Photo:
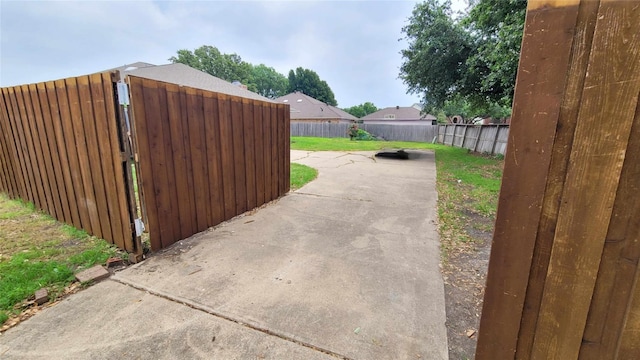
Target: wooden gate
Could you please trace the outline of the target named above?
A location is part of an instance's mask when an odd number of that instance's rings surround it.
[[[640,197],[640,16],[640,3],[633,1],[557,0],[529,2],[497,217],[491,253],[476,359],[640,359]]]
[[[130,170],[128,160],[115,92],[115,84],[109,72],[34,84],[2,88],[0,99],[0,189],[11,197],[33,202],[37,208],[45,211],[58,220],[74,226],[106,240],[130,252],[139,254],[142,250],[132,225],[135,206],[128,201],[130,194]]]
[[[277,198],[289,191],[290,148],[289,133],[289,105],[236,97],[159,81],[129,76],[134,128],[139,164],[139,175],[148,223],[152,250],[158,250]]]

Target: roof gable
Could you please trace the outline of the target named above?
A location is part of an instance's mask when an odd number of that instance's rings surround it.
[[[291,119],[333,119],[356,120],[358,119],[356,117],[338,108],[322,102],[301,92],[294,92],[275,99],[274,100],[275,102],[289,104],[291,111]]]
[[[396,120],[432,120],[437,118],[431,114],[422,115],[420,110],[413,106],[409,107],[401,107],[397,106],[395,107],[388,107],[367,115],[361,118],[363,120],[387,120],[391,121]]]
[[[161,65],[155,65],[141,62],[137,62],[112,69],[117,70],[126,75],[131,75],[149,79],[161,81],[225,94],[264,101],[272,102],[274,101],[253,92],[209,74],[180,63]]]

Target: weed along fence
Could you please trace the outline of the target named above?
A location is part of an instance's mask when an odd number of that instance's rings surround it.
[[[289,105],[236,97],[152,80],[129,76],[133,118],[140,166],[140,175],[148,220],[152,249],[159,249],[220,223],[277,198],[289,191],[290,149]]]
[[[131,252],[139,251],[131,225],[134,213],[128,200],[129,182],[125,149],[122,139],[119,113],[110,73],[97,74],[41,83],[2,88],[0,103],[0,191],[7,193],[10,197],[32,202],[38,208],[45,211],[56,219],[84,230],[91,234],[107,240],[121,248]]]
[[[437,126],[433,125],[404,125],[382,124],[358,124],[359,127],[375,136],[391,141],[403,141],[432,142],[437,134]],[[329,138],[344,137],[348,137],[347,130],[351,123],[325,123],[319,122],[315,123],[307,122],[291,122],[291,136],[308,136]]]
[[[475,152],[485,153],[493,155],[500,154],[505,154],[509,131],[509,125],[502,124],[482,125],[452,124],[446,124],[444,125],[438,125],[438,143],[458,147],[465,148]]]

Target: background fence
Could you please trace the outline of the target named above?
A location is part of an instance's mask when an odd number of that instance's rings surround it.
[[[475,152],[486,153],[493,155],[498,154],[505,154],[509,131],[509,125],[501,124],[486,125],[446,124],[444,125],[438,125],[438,143],[470,149]]]
[[[33,202],[37,208],[45,211],[58,220],[72,225],[113,243],[122,248],[132,252],[138,249],[132,227],[132,212],[127,201],[126,161],[121,156],[123,149],[119,132],[118,108],[115,100],[113,84],[109,72],[42,83],[3,88],[0,103],[0,189],[11,197]]]
[[[152,249],[157,250],[275,199],[289,191],[290,163],[289,106],[232,96],[152,80],[129,76],[135,134],[137,140],[143,196],[145,201]]]
[[[437,126],[433,125],[398,125],[376,124],[357,124],[360,128],[376,136],[386,140],[399,141],[432,142],[437,134]],[[292,136],[309,136],[330,138],[339,137],[348,137],[347,130],[351,124],[347,123],[320,123],[298,122],[291,122],[290,129]]]

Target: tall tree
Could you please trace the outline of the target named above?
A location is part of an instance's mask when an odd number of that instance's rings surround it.
[[[288,76],[289,84],[288,92],[300,91],[305,94],[330,105],[337,106],[337,101],[335,100],[335,96],[326,81],[322,80],[315,71],[298,67],[295,71],[291,69]]]
[[[468,14],[462,21],[468,32],[474,35],[475,51],[467,60],[470,71],[474,73],[476,81],[480,83],[480,90],[488,99],[501,105],[510,106],[513,95],[525,20],[526,10],[526,2],[519,0],[476,0],[471,3],[472,7]]]
[[[478,114],[494,112],[498,108],[510,105],[513,94],[526,8],[526,2],[519,0],[471,0],[469,13],[458,19],[453,18],[449,1],[441,3],[436,0],[428,0],[415,6],[408,24],[402,30],[409,45],[408,49],[402,51],[404,60],[400,70],[400,76],[408,86],[409,93],[423,94],[425,110],[442,109],[446,101],[457,97],[465,99],[471,105],[471,112]]]
[[[356,117],[361,118],[367,115],[375,112],[379,110],[373,103],[369,102],[365,102],[365,103],[347,108],[343,109],[346,112]]]
[[[273,99],[285,95],[287,92],[289,84],[288,79],[283,75],[279,73],[272,67],[268,67],[263,64],[253,66],[252,73],[252,81],[255,85],[257,90],[256,92],[261,95]]]
[[[252,65],[242,60],[240,56],[236,54],[222,54],[216,47],[205,45],[196,49],[192,52],[184,49],[177,52],[177,57],[173,56],[168,60],[174,63],[181,63],[202,71],[230,82],[239,81],[248,86],[250,90],[256,91],[256,87],[252,80]]]
[[[452,12],[448,1],[441,4],[438,0],[428,0],[423,3],[416,5],[409,20],[409,24],[401,28],[409,45],[408,49],[402,50],[401,54],[405,60],[400,69],[400,76],[408,87],[410,93],[422,93],[425,110],[430,111],[435,108],[441,108],[445,100],[460,92],[464,92],[464,81],[467,70],[466,61],[473,50],[471,37],[460,24],[453,20],[451,16]]]

